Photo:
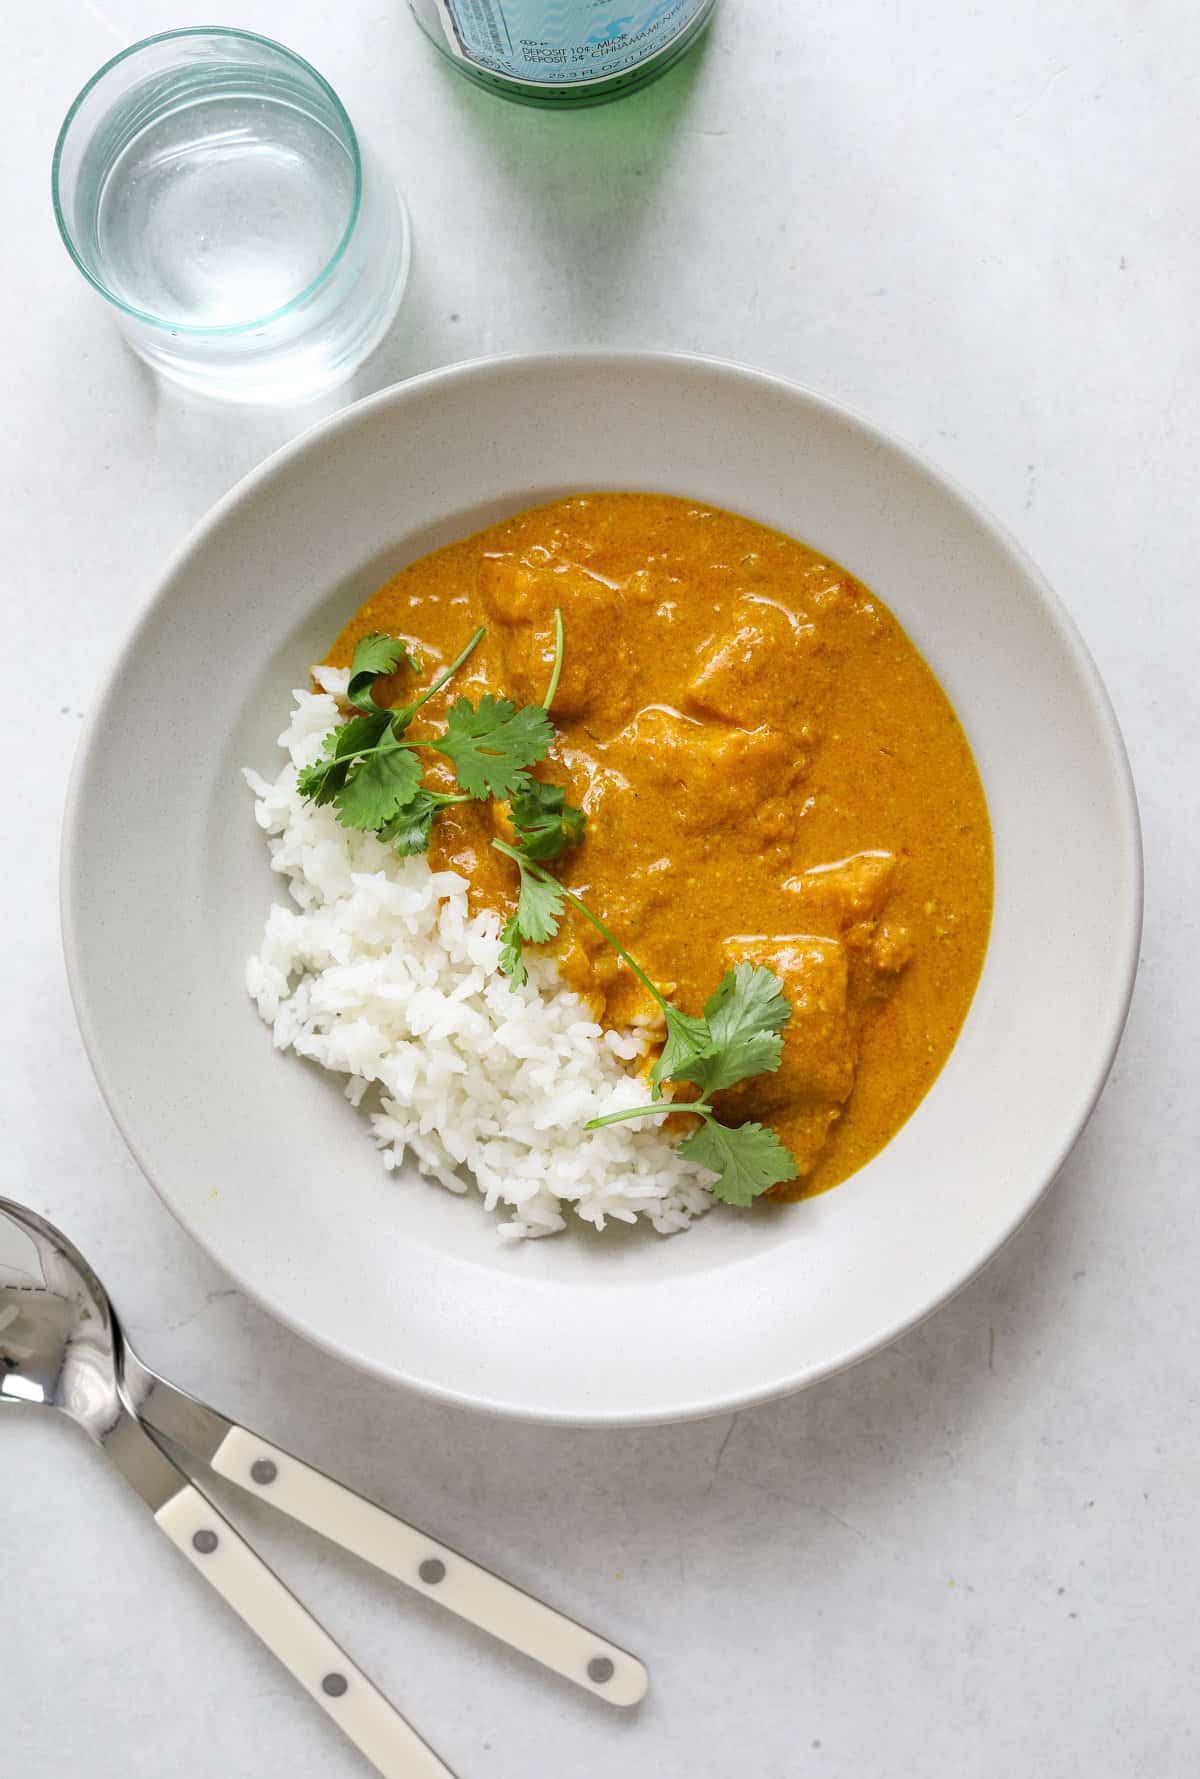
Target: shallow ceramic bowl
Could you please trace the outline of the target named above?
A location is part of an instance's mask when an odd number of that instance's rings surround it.
[[[930,1313],[982,1265],[1029,1212],[1077,1138],[1110,1068],[1132,988],[1140,921],[1140,854],[1135,800],[1120,736],[1098,675],[1063,608],[1019,550],[975,504],[907,450],[813,393],[730,365],[684,357],[581,354],[466,364],[414,380],[341,412],[269,460],[212,510],[168,569],[117,663],[83,740],[66,819],[63,894],[66,950],[78,1017],[101,1088],[136,1158],[178,1219],[235,1280],[286,1323],[354,1364],[447,1400],[505,1414],[573,1424],[628,1423],[704,1415],[794,1390],[863,1357]],[[243,989],[243,965],[279,892],[237,768],[245,761],[274,773],[291,691],[365,594],[407,561],[516,510],[576,490],[616,488],[690,495],[788,531],[838,559],[887,601],[942,680],[973,744],[990,807],[996,847],[996,916],[982,981],[962,1036],[933,1090],[888,1148],[837,1190],[787,1211],[716,1212],[670,1240],[622,1230],[506,1246],[478,1202],[384,1170],[337,1080],[274,1050]]]

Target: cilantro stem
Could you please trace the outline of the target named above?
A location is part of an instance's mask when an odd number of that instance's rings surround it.
[[[411,750],[432,744],[416,741],[397,740],[389,728],[385,738],[371,748],[330,758],[327,762],[321,759],[318,764],[331,766],[344,763],[357,762],[381,753],[398,751],[404,749]]]
[[[436,749],[436,742],[429,740],[396,740],[389,730],[389,736],[371,748],[317,762],[322,765],[332,766],[350,762],[359,762],[381,753],[397,751],[404,749],[411,751],[422,748]],[[466,795],[453,795],[441,799],[447,802],[456,803],[476,800]]]
[[[486,627],[480,626],[455,660],[438,676],[421,696],[412,704],[393,714],[393,721],[400,716],[404,717],[404,727],[420,707],[439,692],[455,673],[462,667],[486,634]]]
[[[564,646],[564,631],[561,610],[556,607],[554,613],[555,635],[555,653],[552,673],[548,689],[542,707],[549,713],[558,688],[563,664]]]
[[[586,904],[555,877],[518,850],[497,838],[492,841],[492,846],[516,862],[521,870],[529,872],[558,890],[565,899],[596,928],[632,970],[638,979],[666,1013],[668,1004],[660,991],[604,923]]]
[[[674,1112],[686,1112],[710,1119],[713,1115],[711,1109],[705,1101],[687,1102],[678,1103],[664,1100],[648,1105],[616,1112],[587,1121],[584,1126],[585,1130],[597,1129],[620,1122],[651,1115],[669,1115]]]
[[[428,791],[422,784],[418,789],[417,795],[428,797],[435,808],[439,810],[446,807],[474,801],[471,797],[465,794],[445,794]]]

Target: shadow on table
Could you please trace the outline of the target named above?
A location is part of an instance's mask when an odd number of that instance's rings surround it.
[[[553,111],[509,103],[478,88],[447,67],[436,68],[446,106],[454,113],[458,134],[474,141],[490,208],[508,223],[509,250],[537,264],[561,294],[575,344],[603,343],[635,297],[634,282],[653,275],[652,255],[645,249],[654,189],[672,163],[676,139],[686,122],[709,47],[705,38],[679,65],[644,90],[616,102],[576,111]],[[348,394],[353,400],[428,368],[466,357],[453,304],[445,302],[454,230],[428,242],[416,237],[409,292],[388,338],[354,379]],[[504,262],[496,263],[497,281],[505,276]]]

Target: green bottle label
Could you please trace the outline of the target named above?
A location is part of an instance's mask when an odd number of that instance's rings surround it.
[[[503,77],[540,85],[579,85],[631,71],[662,51],[709,6],[709,0],[558,0],[437,0],[437,7],[451,53]]]

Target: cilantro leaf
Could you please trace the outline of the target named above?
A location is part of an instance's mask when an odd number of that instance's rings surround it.
[[[312,799],[319,805],[332,801],[345,783],[354,756],[374,748],[387,728],[389,719],[387,712],[378,712],[353,718],[325,735],[323,743],[323,758],[299,772],[296,786],[302,796]]]
[[[514,988],[527,982],[528,974],[523,955],[523,942],[544,943],[557,934],[566,896],[555,880],[547,876],[535,876],[526,868],[519,855],[506,848],[519,865],[520,885],[517,909],[502,928],[499,964],[500,971],[509,976]]]
[[[374,714],[380,709],[373,699],[373,687],[378,678],[391,674],[403,663],[419,672],[419,663],[403,640],[378,633],[373,633],[360,639],[354,650],[346,697],[351,704],[365,713]]]
[[[395,814],[378,828],[378,837],[383,844],[390,844],[400,856],[410,856],[428,851],[434,817],[442,805],[442,800],[423,789],[418,789],[410,800],[401,806]]]
[[[475,799],[506,798],[526,781],[523,769],[542,760],[554,739],[554,726],[541,706],[515,707],[510,700],[485,693],[477,707],[466,697],[460,697],[449,709],[445,735],[429,744],[452,759],[462,789]]]
[[[534,943],[544,943],[556,935],[564,906],[565,897],[561,887],[551,880],[536,878],[522,869],[518,905],[515,916],[518,932],[522,938]]]
[[[413,799],[421,780],[421,764],[409,746],[397,745],[360,761],[334,799],[338,810],[338,821],[342,826],[374,831],[390,820]]]
[[[727,1045],[737,1039],[761,1033],[779,1033],[787,1023],[791,1009],[784,995],[782,980],[769,969],[743,961],[727,972],[704,1008],[716,1043]]]
[[[510,797],[510,819],[519,844],[530,859],[544,861],[556,858],[582,841],[586,818],[582,810],[565,803],[565,789],[561,785],[544,783],[522,774],[523,782],[514,788]]]
[[[651,1072],[651,1080],[657,1099],[663,1082],[671,1078],[686,1079],[686,1069],[707,1052],[712,1041],[707,1018],[688,1015],[668,1002],[665,1007],[667,1039],[662,1052]]]
[[[650,1076],[657,1090],[666,1079],[687,1080],[697,1085],[708,1096],[749,1077],[779,1068],[783,1044],[779,1034],[792,1012],[779,979],[768,970],[743,962],[728,972],[706,1004],[703,1018],[691,1016],[667,1003],[664,1009],[667,1021],[667,1043]]]
[[[322,759],[299,770],[297,777],[297,788],[301,796],[322,805],[331,802],[344,785],[351,763],[347,760],[336,762],[330,759]],[[326,738],[327,743],[336,735],[336,731]]]
[[[711,1041],[708,1047],[673,1071],[676,1077],[693,1081],[709,1095],[749,1077],[778,1069],[783,1045],[780,1033],[792,1010],[784,996],[782,982],[770,971],[743,961],[727,972],[704,1008]]]
[[[446,807],[469,799],[429,791],[422,786],[409,801],[378,829],[378,837],[384,844],[390,844],[400,856],[410,856],[428,851],[434,818]]]
[[[517,916],[514,912],[501,931],[501,949],[499,959],[499,970],[511,978],[512,987],[524,986],[528,979],[528,972],[524,962],[522,937],[519,928]]]
[[[529,862],[524,855],[504,841],[494,839],[492,845],[516,863],[519,874],[518,906],[502,930],[499,969],[512,978],[512,987],[523,985],[528,979],[522,951],[522,942],[545,943],[557,933],[565,903],[571,898],[566,890],[538,864]]]
[[[388,727],[390,717],[386,711],[378,711],[373,714],[356,716],[350,719],[326,738],[326,748],[333,742],[332,753],[335,758],[347,758],[372,750],[382,738]]]
[[[714,1197],[730,1205],[747,1206],[772,1186],[796,1178],[798,1171],[795,1159],[773,1131],[753,1121],[734,1127],[726,1126],[707,1116],[699,1127],[679,1143],[679,1152],[694,1162],[713,1171],[718,1176],[711,1189]]]

